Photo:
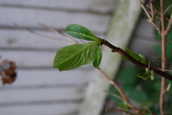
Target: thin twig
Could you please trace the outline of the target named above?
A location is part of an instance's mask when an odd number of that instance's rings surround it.
[[[37,35],[44,38],[54,40],[58,40],[56,39],[58,38],[54,37],[48,35],[44,35],[35,31],[29,31],[29,32]]]
[[[74,37],[68,36],[68,35],[64,33],[64,30],[60,30],[55,28],[50,27],[44,24],[39,24],[48,30],[54,32],[58,33],[59,34],[64,36],[70,40],[71,40],[75,43],[77,43],[79,42],[74,39],[72,38]]]
[[[150,6],[151,12],[152,20],[154,20],[155,14],[154,10],[154,6],[153,6],[152,2],[150,2]]]
[[[142,4],[141,3],[141,7],[145,13],[148,18],[148,19],[152,19],[151,15],[149,13],[146,9],[144,5]]]
[[[148,20],[148,21],[160,34],[160,29],[159,28],[152,20]]]
[[[163,69],[163,70],[164,71],[168,72],[172,72],[172,69]],[[162,70],[162,68],[160,68],[161,70]]]
[[[162,71],[165,71],[167,63],[167,56],[166,52],[167,46],[167,36],[166,38],[167,33],[165,31],[165,22],[164,17],[165,19],[164,14],[164,0],[160,0],[160,16],[161,30],[161,34],[160,32],[161,36],[161,53],[162,51],[161,58],[161,67]],[[166,86],[167,82],[166,84],[166,80],[165,78],[161,78],[161,83],[160,98],[160,115],[164,115],[165,113],[164,109],[165,107],[164,108],[165,104],[165,100]]]
[[[164,13],[165,15],[168,11],[169,10],[172,8],[172,4],[171,4],[165,9]]]
[[[110,111],[115,112],[123,112],[128,115],[139,115],[136,113],[134,113],[130,111],[124,110],[126,109],[118,108],[112,108],[112,110]]]
[[[108,95],[112,96],[121,101],[123,101],[121,97],[117,95],[113,94],[115,93],[108,92]]]
[[[167,78],[165,79],[172,80],[172,75],[168,74],[170,73],[165,72],[160,69],[153,66],[150,66],[150,64],[146,64],[142,63],[139,61],[135,59],[127,53],[127,52],[120,48],[113,45],[107,41],[103,39],[102,40],[102,44],[110,48],[112,51],[113,52],[119,53],[121,56],[127,57],[128,60],[133,63],[145,69],[148,68],[153,71],[157,74],[162,75],[159,77]]]
[[[168,20],[168,25],[165,31],[166,33],[165,34],[169,33],[170,30],[172,26],[172,16],[171,14],[169,21]]]
[[[141,7],[145,13],[148,19],[147,21],[160,33],[160,30],[158,26],[153,22],[154,16],[154,15],[153,13],[151,17],[151,13],[150,15],[149,13],[143,4],[141,2]]]
[[[119,93],[123,101],[125,101],[129,106],[129,107],[133,108],[133,106],[130,102],[128,97],[125,93],[124,89],[115,81],[112,80],[102,69],[98,68],[97,69],[109,83],[116,89],[117,89],[117,90]]]

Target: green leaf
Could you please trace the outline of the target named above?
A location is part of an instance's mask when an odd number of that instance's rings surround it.
[[[96,51],[95,60],[93,62],[93,66],[97,68],[98,68],[101,62],[102,58],[102,51],[101,47],[97,47]]]
[[[82,65],[88,64],[93,62],[95,60],[96,54],[98,47],[100,47],[100,45],[96,42],[89,42],[91,43],[79,44],[71,45],[63,48],[58,51],[55,57],[53,66],[55,67],[53,68],[58,68],[60,70],[68,70],[76,68]]]
[[[131,109],[128,104],[124,102],[125,103],[122,103],[118,104],[118,107],[126,111],[129,111]]]
[[[144,73],[142,74],[138,74],[137,77],[142,78],[144,80],[154,80],[154,72],[150,70],[147,68],[146,68]]]
[[[148,64],[148,61],[143,55],[135,53],[135,52],[129,49],[126,49],[126,52],[132,57],[136,60],[144,64]]]
[[[83,26],[76,24],[72,24],[68,26],[67,26],[65,30],[65,32],[73,37],[85,40],[94,41],[99,41],[101,40],[97,37],[95,37],[97,36],[93,34],[90,30]]]

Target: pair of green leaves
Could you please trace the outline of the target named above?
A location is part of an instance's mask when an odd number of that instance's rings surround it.
[[[100,39],[89,30],[86,28],[80,25],[74,24],[70,24],[72,25],[67,26],[65,30],[65,32],[73,37],[80,39],[92,41],[87,43],[81,44],[76,44],[68,46],[65,47],[60,49],[56,54],[54,61],[54,68],[56,68],[62,71],[63,70],[68,70],[73,69],[79,67],[83,65],[92,63],[94,67],[98,68],[101,62],[102,56],[101,42]]]

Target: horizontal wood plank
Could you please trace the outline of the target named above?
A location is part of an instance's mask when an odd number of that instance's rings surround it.
[[[60,11],[53,12],[38,10],[19,9],[15,8],[1,8],[0,6],[0,15],[4,15],[0,18],[0,25],[12,25],[21,26],[38,27],[42,27],[41,24],[44,24],[50,26],[50,27],[63,28],[69,24],[81,24],[93,30],[103,33],[106,31],[108,23],[110,19],[110,16],[105,16],[90,14],[77,13],[59,12]]]
[[[16,103],[17,106],[18,102],[26,103],[26,104],[32,101],[34,106],[34,102],[40,102],[41,104],[41,100],[43,102],[48,102],[48,100],[53,101],[53,100],[56,101],[57,104],[60,103],[58,104],[63,103],[61,104],[68,102],[66,103],[71,103],[75,101],[77,102],[77,101],[81,100],[84,96],[83,88],[79,88],[80,87],[76,88],[48,88],[42,89],[36,90],[38,89],[18,90],[1,90],[0,97],[0,107],[3,106],[10,106],[10,103]],[[20,103],[19,104],[20,106]]]
[[[57,32],[46,32],[36,31],[33,33],[26,30],[25,31],[15,30],[0,30],[0,36],[1,34],[0,41],[0,49],[4,48],[8,49],[8,48],[24,50],[25,49],[34,49],[32,50],[40,49],[40,50],[42,49],[43,51],[47,49],[52,50],[56,50],[58,48],[63,47],[70,44],[74,43],[74,41],[69,38],[66,37],[58,34]]]
[[[58,104],[43,105],[35,106],[37,105],[33,106],[35,105],[29,106],[21,106],[5,107],[1,107],[0,110],[1,114],[6,115],[77,115],[77,112],[79,108],[79,104],[75,104],[75,103],[73,104],[64,104],[56,105]]]
[[[16,86],[22,86],[27,85],[31,86],[38,85],[54,85],[58,84],[56,85],[70,84],[81,85],[88,82],[91,79],[89,75],[90,75],[92,71],[91,70],[87,71],[82,71],[78,69],[79,70],[76,70],[60,72],[57,70],[31,70],[33,71],[25,70],[18,70],[18,77],[16,81],[11,87]]]
[[[35,51],[37,52],[29,51],[4,51],[4,50],[0,52],[0,56],[4,58],[5,59],[7,59],[12,60],[16,62],[18,67],[28,67],[39,66],[37,67],[47,66],[52,67],[54,58],[56,52],[39,52]]]
[[[3,6],[13,5],[28,6],[43,7],[48,8],[46,7],[55,8],[61,8],[70,9],[68,8],[72,9],[85,10],[97,10],[103,12],[107,12],[112,11],[113,7],[114,9],[114,4],[115,4],[113,0],[31,0],[27,1],[21,0],[0,0],[0,5]]]

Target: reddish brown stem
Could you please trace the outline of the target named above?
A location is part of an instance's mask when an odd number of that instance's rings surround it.
[[[165,24],[164,9],[164,0],[160,0],[160,16],[161,30],[161,34],[160,32],[161,36],[161,52],[162,50],[161,59],[161,67],[162,71],[165,71],[167,64],[167,55],[166,51],[167,47],[167,33],[165,29]],[[165,78],[161,78],[161,83],[160,98],[160,115],[165,115],[164,109],[165,107],[165,100],[166,86],[167,82],[166,84],[166,80]]]
[[[164,71],[165,71],[167,63],[166,48],[167,44],[166,37],[162,34],[161,38],[162,36],[161,40],[162,38],[161,45],[162,52],[161,59],[161,70]],[[166,83],[167,85],[166,80],[165,78],[161,78],[161,83],[160,98],[160,111],[161,115],[164,115],[164,107],[165,105],[164,104],[165,99],[166,87]]]
[[[104,71],[99,68],[96,69],[101,73],[102,73],[103,77],[116,89],[118,90],[116,91],[118,91],[120,95],[122,100],[126,102],[132,109],[133,107],[133,105],[131,104],[129,99],[124,90],[117,82],[112,80]]]
[[[168,74],[170,73],[165,72],[158,68],[154,67],[149,64],[144,64],[135,59],[127,53],[127,52],[120,48],[113,45],[109,42],[105,40],[102,40],[102,44],[110,48],[111,50],[112,48],[112,52],[114,52],[118,53],[122,56],[127,57],[128,60],[136,65],[137,65],[145,69],[148,68],[158,74],[162,76],[159,76],[169,80],[172,80],[172,75]]]

